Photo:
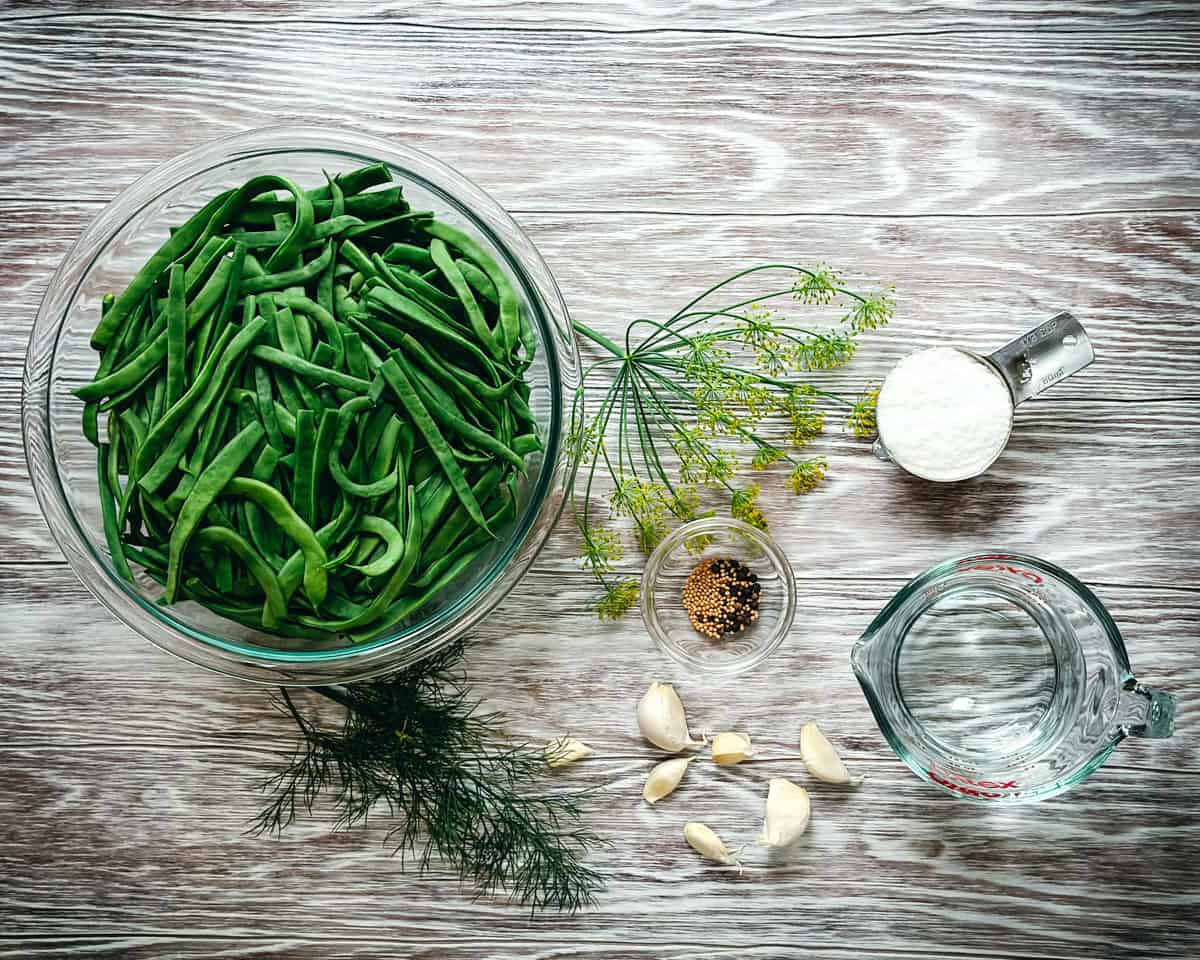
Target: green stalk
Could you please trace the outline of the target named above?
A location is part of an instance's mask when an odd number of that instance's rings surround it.
[[[578,321],[572,321],[572,325],[575,330],[611,352],[618,357],[623,357],[627,354],[611,340],[598,332]]]

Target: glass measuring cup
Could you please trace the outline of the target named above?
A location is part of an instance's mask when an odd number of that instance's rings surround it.
[[[900,361],[881,387],[878,412],[879,435],[872,448],[877,458],[893,462],[914,475],[936,482],[957,482],[985,473],[1004,451],[1011,433],[1013,408],[1088,366],[1096,358],[1089,339],[1081,324],[1068,312],[1061,312],[987,356],[959,347],[936,347],[914,353]],[[902,391],[895,375],[908,363],[941,354],[956,357],[956,352],[974,360],[990,395],[998,394],[1001,405],[1006,387],[1008,392],[1007,421],[1000,432],[984,439],[962,404],[963,399],[950,382],[926,381],[937,397],[935,410],[953,416],[958,425],[929,425],[928,430],[956,432],[964,444],[981,446],[960,458],[938,463],[936,471],[910,450],[907,456],[902,441],[907,424],[891,424],[886,414],[890,389]]]
[[[1069,573],[1044,561],[1016,554],[975,554],[946,561],[913,579],[878,615],[852,650],[851,663],[882,733],[901,759],[922,779],[961,798],[982,802],[1028,802],[1049,798],[1082,781],[1101,765],[1124,736],[1163,738],[1173,734],[1175,698],[1145,687],[1134,679],[1120,632],[1098,599]]]

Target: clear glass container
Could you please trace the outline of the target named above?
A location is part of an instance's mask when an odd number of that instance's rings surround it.
[[[579,383],[579,359],[565,304],[550,271],[530,240],[494,199],[451,167],[418,150],[364,134],[327,127],[280,126],[238,134],[184,153],[147,174],[107,205],[83,233],[52,278],[35,321],[24,370],[22,422],[28,466],[38,500],[54,538],[79,578],[114,614],[154,644],[194,663],[246,680],[301,685],[348,681],[409,665],[463,634],[508,594],[533,562],[559,515],[572,483],[577,456],[568,441],[570,401]],[[507,269],[538,339],[536,360],[526,373],[544,450],[531,458],[519,490],[517,516],[510,529],[448,593],[413,621],[394,624],[368,643],[352,644],[349,640],[324,643],[283,638],[234,623],[189,600],[166,607],[157,603],[161,588],[136,567],[133,585],[116,576],[104,539],[95,472],[96,454],[81,429],[82,404],[70,392],[93,377],[99,356],[88,346],[105,292],[120,292],[147,258],[165,241],[169,225],[181,223],[214,195],[262,173],[280,173],[309,188],[323,183],[325,170],[332,175],[375,162],[386,163],[415,209],[431,209],[439,218],[468,232]]]
[[[710,517],[683,524],[666,537],[651,554],[643,572],[640,597],[641,612],[648,631],[665,654],[694,673],[729,677],[749,670],[766,660],[781,644],[793,622],[796,608],[796,585],[789,561],[771,537],[761,530],[733,518]],[[690,574],[700,562],[717,557],[729,557],[744,563],[757,577],[761,587],[758,619],[743,632],[731,634],[720,640],[711,639],[693,628],[683,603],[682,590]]]
[[[1013,553],[984,553],[948,560],[914,579],[882,610],[852,650],[852,666],[884,736],[901,759],[921,778],[959,798],[982,802],[1020,803],[1045,799],[1066,790],[1092,774],[1125,736],[1160,738],[1173,734],[1175,698],[1141,685],[1133,676],[1122,637],[1111,617],[1091,591],[1069,573],[1045,561]]]

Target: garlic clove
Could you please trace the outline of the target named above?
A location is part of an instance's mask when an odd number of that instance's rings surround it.
[[[676,789],[686,772],[688,766],[694,758],[688,757],[681,757],[664,761],[656,765],[650,772],[645,783],[642,794],[645,801],[652,805],[669,795]]]
[[[712,760],[719,765],[734,765],[754,756],[750,738],[747,734],[736,732],[723,732],[715,736],[712,741]]]
[[[672,685],[653,682],[640,702],[638,709],[639,728],[643,737],[656,746],[670,752],[678,752],[687,749],[694,749],[705,744],[704,740],[695,741],[690,738],[684,707]]]
[[[544,753],[547,765],[553,768],[562,767],[591,755],[595,752],[586,744],[574,738],[562,737],[547,744]]]
[[[688,822],[683,829],[684,838],[693,849],[703,857],[711,861],[724,865],[738,865],[737,857],[738,852],[730,848],[705,824],[698,822]]]
[[[808,723],[802,727],[800,737],[800,751],[802,759],[809,773],[817,779],[831,784],[856,785],[861,782],[862,778],[852,778],[833,746],[820,730],[816,723]]]
[[[776,847],[786,847],[796,842],[808,827],[811,811],[810,799],[807,790],[784,778],[771,778],[769,785],[762,831],[758,839],[759,844]]]

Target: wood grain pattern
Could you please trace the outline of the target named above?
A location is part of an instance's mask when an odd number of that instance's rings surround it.
[[[312,0],[96,3],[19,1],[0,8],[0,768],[0,958],[52,957],[641,958],[997,958],[1187,957],[1200,950],[1200,746],[1192,733],[1200,690],[1200,356],[1195,308],[1200,299],[1200,19],[1193,3],[1000,3],[585,2],[317,3]],[[591,593],[571,525],[562,522],[533,571],[481,630],[467,664],[486,703],[510,714],[512,734],[537,742],[569,731],[595,745],[598,756],[561,773],[563,782],[601,786],[592,817],[613,845],[596,857],[610,884],[599,908],[575,918],[535,918],[500,902],[475,902],[446,875],[407,876],[382,848],[383,820],[359,834],[328,835],[326,810],[276,842],[243,837],[259,780],[287,753],[292,733],[259,688],[200,672],[155,651],[94,602],[63,563],[36,510],[19,445],[19,373],[30,324],[49,275],[101,201],[180,148],[264,122],[317,117],[415,141],[478,179],[518,216],[555,272],[576,318],[615,335],[631,315],[659,315],[731,268],[757,259],[832,260],[853,282],[895,281],[898,315],[829,386],[855,393],[912,348],[949,341],[988,351],[1055,310],[1071,308],[1092,333],[1100,360],[1088,371],[1020,409],[1011,447],[987,477],[948,489],[910,480],[836,430],[820,443],[832,462],[828,483],[801,500],[765,484],[773,531],[793,560],[802,595],[798,625],[768,669],[731,685],[679,676],[634,619],[603,626],[584,610]],[[1066,566],[1091,584],[1123,629],[1140,678],[1180,696],[1179,735],[1168,741],[1129,741],[1079,790],[1034,809],[983,810],[943,798],[913,778],[885,746],[846,664],[850,644],[906,578],[941,558],[986,544],[1026,549]],[[804,844],[785,859],[750,851],[744,873],[704,865],[678,837],[685,819],[704,819],[737,844],[756,834],[769,776],[805,777],[796,753],[799,724],[818,718],[868,782],[856,793],[815,785],[813,827]],[[651,678],[679,682],[695,729],[748,728],[766,759],[731,771],[696,764],[677,795],[652,810],[637,799],[655,752],[637,737],[633,706]]]
[[[800,4],[784,0],[755,0],[733,4],[712,0],[613,0],[430,0],[417,6],[398,0],[339,0],[336,20],[376,25],[399,22],[453,29],[489,31],[538,30],[598,31],[625,33],[653,30],[763,33],[769,36],[792,34],[832,38],[937,32],[1008,33],[1025,30],[1049,31],[1094,30],[1153,33],[1165,30],[1194,30],[1194,7],[1186,0],[1154,0],[1114,4],[1103,0],[1077,0],[1049,5],[1008,0],[953,3],[873,2],[808,2]],[[183,0],[94,0],[86,5],[88,11],[194,20],[223,20],[259,23],[264,16],[273,21],[329,21],[329,7],[320,0],[256,0],[252,10],[237,0],[208,0],[200,6]],[[0,19],[78,16],[81,12],[78,0],[10,0],[0,12]]]
[[[419,145],[484,182],[508,208],[695,212],[965,214],[1194,207],[1200,179],[1189,140],[1198,125],[1198,36],[1169,30],[1167,36],[1054,35],[1021,37],[915,36],[830,41],[721,34],[659,33],[622,36],[525,31],[485,33],[405,26],[389,30],[321,22],[243,24],[119,16],[10,21],[0,33],[0,59],[17,96],[7,98],[0,139],[0,195],[109,199],[114,187],[182,148],[243,128],[296,119],[351,123]],[[86,71],[61,70],[83,50],[88,50]]]

